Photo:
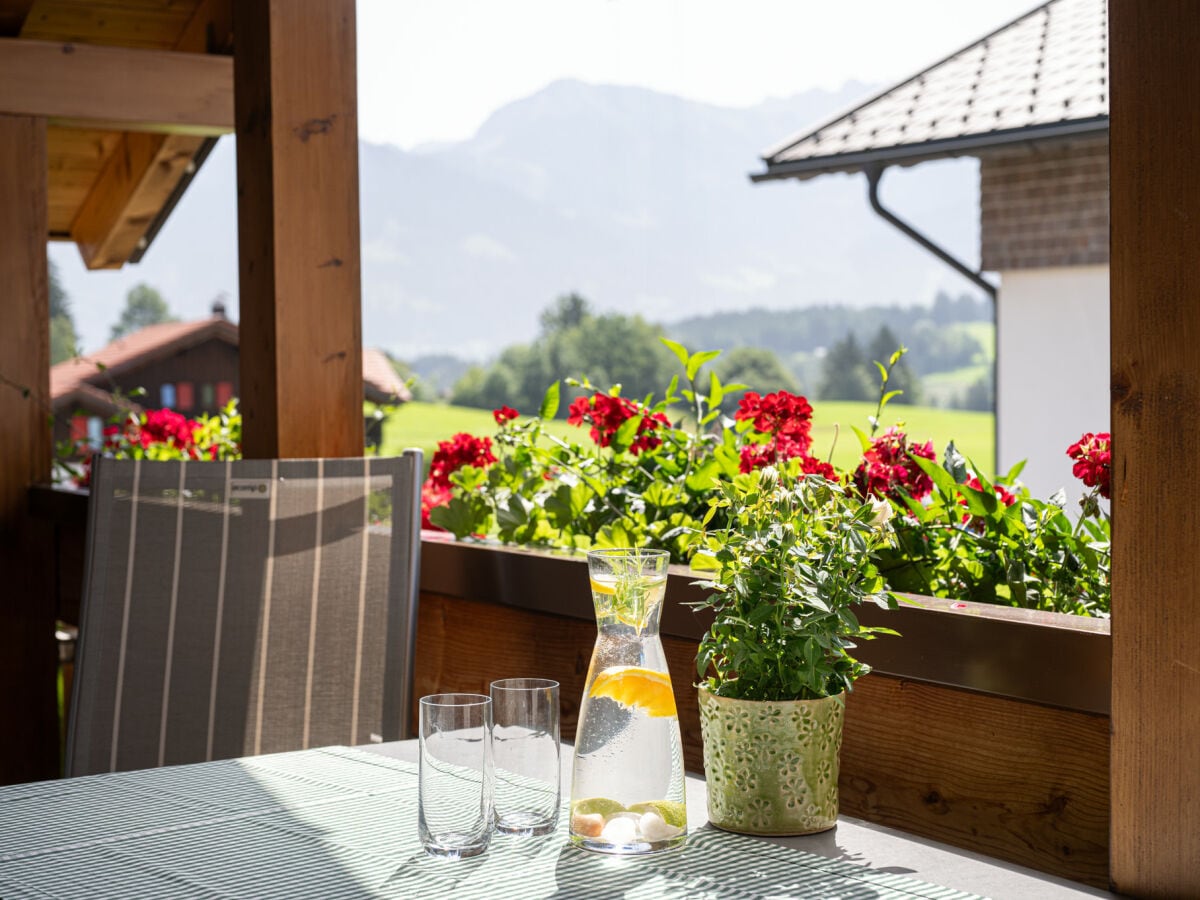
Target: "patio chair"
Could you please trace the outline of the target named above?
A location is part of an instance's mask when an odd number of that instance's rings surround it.
[[[66,773],[71,776],[195,762],[334,744],[350,745],[409,737],[419,574],[421,451],[411,450],[396,458],[198,462],[96,459],[92,478],[80,637],[66,755]]]

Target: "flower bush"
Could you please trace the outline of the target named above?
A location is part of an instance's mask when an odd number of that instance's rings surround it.
[[[131,411],[113,421],[103,429],[103,442],[98,451],[119,458],[162,460],[182,459],[199,460],[223,460],[241,458],[241,419],[236,399],[232,399],[218,414],[191,419],[171,409],[152,409],[139,412]],[[84,439],[59,445],[57,464],[76,486],[85,487],[90,484],[92,454],[97,451]]]
[[[551,384],[537,415],[523,420],[508,406],[494,411],[498,431],[490,438],[461,434],[439,444],[423,496],[426,523],[464,539],[484,537],[522,545],[575,549],[634,546],[669,550],[675,562],[690,562],[700,546],[711,501],[740,476],[771,466],[795,469],[799,476],[816,475],[865,500],[890,503],[894,511],[895,543],[875,550],[875,561],[888,589],[1088,615],[1108,614],[1109,523],[1095,496],[1108,496],[1109,435],[1086,435],[1070,449],[1077,476],[1091,489],[1075,522],[1066,512],[1064,494],[1037,500],[1019,482],[1020,465],[996,480],[975,469],[950,443],[939,462],[931,441],[915,441],[897,426],[876,434],[888,398],[888,377],[904,350],[881,367],[881,393],[870,434],[859,432],[862,460],[851,472],[841,472],[812,453],[812,407],[805,397],[781,391],[764,396],[747,390],[730,416],[721,407],[727,392],[746,389],[709,374],[703,390],[701,372],[719,351],[692,352],[664,338],[683,368],[660,397],[627,398],[617,385],[607,389],[568,379],[567,422],[587,431],[577,440],[563,440],[547,432],[542,423],[558,414],[563,385]],[[707,524],[709,532],[727,527],[728,508],[715,508]]]

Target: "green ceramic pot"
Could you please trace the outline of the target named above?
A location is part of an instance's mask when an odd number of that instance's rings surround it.
[[[839,756],[845,709],[840,697],[781,702],[744,700],[714,696],[701,687],[699,701],[710,822],[723,829],[746,834],[767,835],[798,835],[825,831],[837,825]]]

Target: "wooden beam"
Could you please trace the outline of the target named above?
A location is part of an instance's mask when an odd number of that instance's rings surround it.
[[[193,135],[169,135],[130,132],[122,134],[72,221],[71,232],[88,269],[119,269],[132,255],[190,167],[204,139]],[[199,5],[178,39],[174,50],[188,52],[202,52],[206,47],[210,25],[227,33],[231,30],[231,11],[226,2],[206,0]]]
[[[239,261],[240,267],[240,381],[246,457],[355,456],[363,451],[362,354],[357,139],[355,0],[243,0],[235,5]]]
[[[1110,131],[1112,412],[1113,454],[1111,873],[1116,890],[1140,897],[1194,897],[1200,887],[1200,554],[1200,483],[1195,479],[1196,424],[1200,419],[1200,307],[1195,289],[1200,280],[1200,181],[1195,164],[1200,151],[1200,115],[1191,92],[1200,81],[1200,6],[1192,0],[1112,0],[1109,5],[1112,90]]]
[[[169,196],[188,169],[204,138],[191,135],[163,135],[130,132],[122,137],[76,216],[70,231],[88,269],[119,269],[129,259]]]
[[[15,36],[19,34],[31,7],[33,6],[34,0],[0,0],[0,37]]]
[[[54,603],[52,577],[52,531],[47,523],[32,520],[28,514],[28,489],[34,482],[49,481],[51,456],[49,380],[49,303],[46,246],[47,156],[45,120],[0,115],[0,314],[4,319],[0,332],[0,579],[0,686],[0,722],[4,722],[5,740],[0,742],[0,784],[54,777],[58,770],[58,737],[55,691]]]
[[[232,60],[227,56],[4,38],[0,40],[0,113],[46,117],[55,125],[208,135],[228,134],[233,124]]]

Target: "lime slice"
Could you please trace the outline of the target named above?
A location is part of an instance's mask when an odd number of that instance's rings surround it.
[[[640,813],[655,812],[669,825],[675,828],[683,828],[686,824],[686,808],[684,803],[664,800],[642,802],[629,806],[630,811]]]
[[[572,807],[572,815],[600,815],[606,817],[615,813],[625,811],[625,807],[615,800],[597,797],[584,799],[576,802]]]

